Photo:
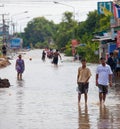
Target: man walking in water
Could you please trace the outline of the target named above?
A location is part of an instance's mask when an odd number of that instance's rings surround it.
[[[62,61],[62,59],[61,56],[58,50],[56,50],[53,55],[53,59],[52,63],[57,66],[58,64],[58,55]]]
[[[89,86],[89,82],[88,82],[91,75],[91,73],[90,69],[86,67],[86,60],[84,59],[81,60],[82,66],[78,68],[77,82],[78,86],[78,103],[80,103],[81,98],[81,94],[84,94],[85,104],[87,104],[87,95]]]
[[[100,104],[104,103],[106,98],[106,94],[108,93],[108,83],[111,87],[112,85],[112,71],[109,65],[106,64],[105,58],[101,57],[100,59],[101,63],[102,64],[98,65],[96,72],[96,86],[98,86],[99,90],[99,96]]]
[[[42,60],[45,61],[46,55],[45,49],[44,51],[43,49],[42,56]]]

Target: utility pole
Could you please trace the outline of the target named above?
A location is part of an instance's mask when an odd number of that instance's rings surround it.
[[[0,14],[1,15],[2,15],[2,32],[3,40],[3,44],[6,43],[7,31],[7,25],[5,23],[5,15],[9,15],[8,14]]]
[[[2,26],[3,30],[2,34],[3,36],[3,45],[5,43],[6,35],[5,37],[6,30],[5,23],[4,14],[2,14],[3,28]]]

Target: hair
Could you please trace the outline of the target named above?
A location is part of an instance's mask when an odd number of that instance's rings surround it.
[[[82,57],[81,62],[86,61],[86,60],[87,59],[83,58]]]
[[[17,56],[20,58],[23,56],[21,54]]]
[[[100,60],[105,60],[105,58],[103,57],[101,57]]]
[[[113,55],[113,52],[110,52],[110,55]]]

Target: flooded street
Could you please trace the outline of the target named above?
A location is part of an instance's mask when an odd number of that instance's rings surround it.
[[[41,60],[42,50],[32,50],[23,54],[23,58],[25,62],[25,71],[23,74],[23,81],[18,81],[16,76],[17,74],[15,70],[15,61],[17,57],[15,55],[14,60],[10,60],[11,65],[7,67],[0,70],[0,77],[9,79],[11,86],[12,87],[8,88],[0,89],[0,129],[120,129],[120,86],[109,88],[109,94],[107,95],[106,102],[104,106],[100,106],[99,103],[98,93],[98,89],[95,85],[95,73],[97,65],[93,64],[87,64],[92,73],[92,77],[90,78],[90,82],[88,96],[88,103],[85,107],[84,101],[84,97],[82,94],[81,106],[78,106],[77,99],[77,92],[76,90],[77,84],[76,84],[78,68],[81,64],[78,62],[73,62],[69,61],[69,58],[62,56],[63,60],[63,63],[59,61],[58,67],[54,67],[50,60],[48,58],[45,63]],[[33,60],[29,60],[30,57]]]

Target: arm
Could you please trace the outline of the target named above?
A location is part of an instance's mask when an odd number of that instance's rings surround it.
[[[25,71],[25,64],[23,59],[23,67]]]
[[[109,68],[110,72],[109,70],[109,79],[108,77],[109,81],[109,85],[111,88],[112,84],[112,75],[113,73],[110,67]]]
[[[88,77],[86,79],[85,83],[88,83],[88,79],[89,80],[91,76],[91,72],[89,68],[88,70]]]
[[[62,60],[60,53],[58,54],[61,60]]]
[[[87,83],[90,77],[90,76],[86,79],[85,83]]]
[[[111,88],[112,85],[112,74],[109,74],[109,84]]]
[[[78,84],[79,78],[79,70],[78,68],[77,80],[77,84]]]
[[[96,86],[98,86],[98,74],[96,74]]]
[[[15,70],[17,66],[17,61],[16,59]]]

